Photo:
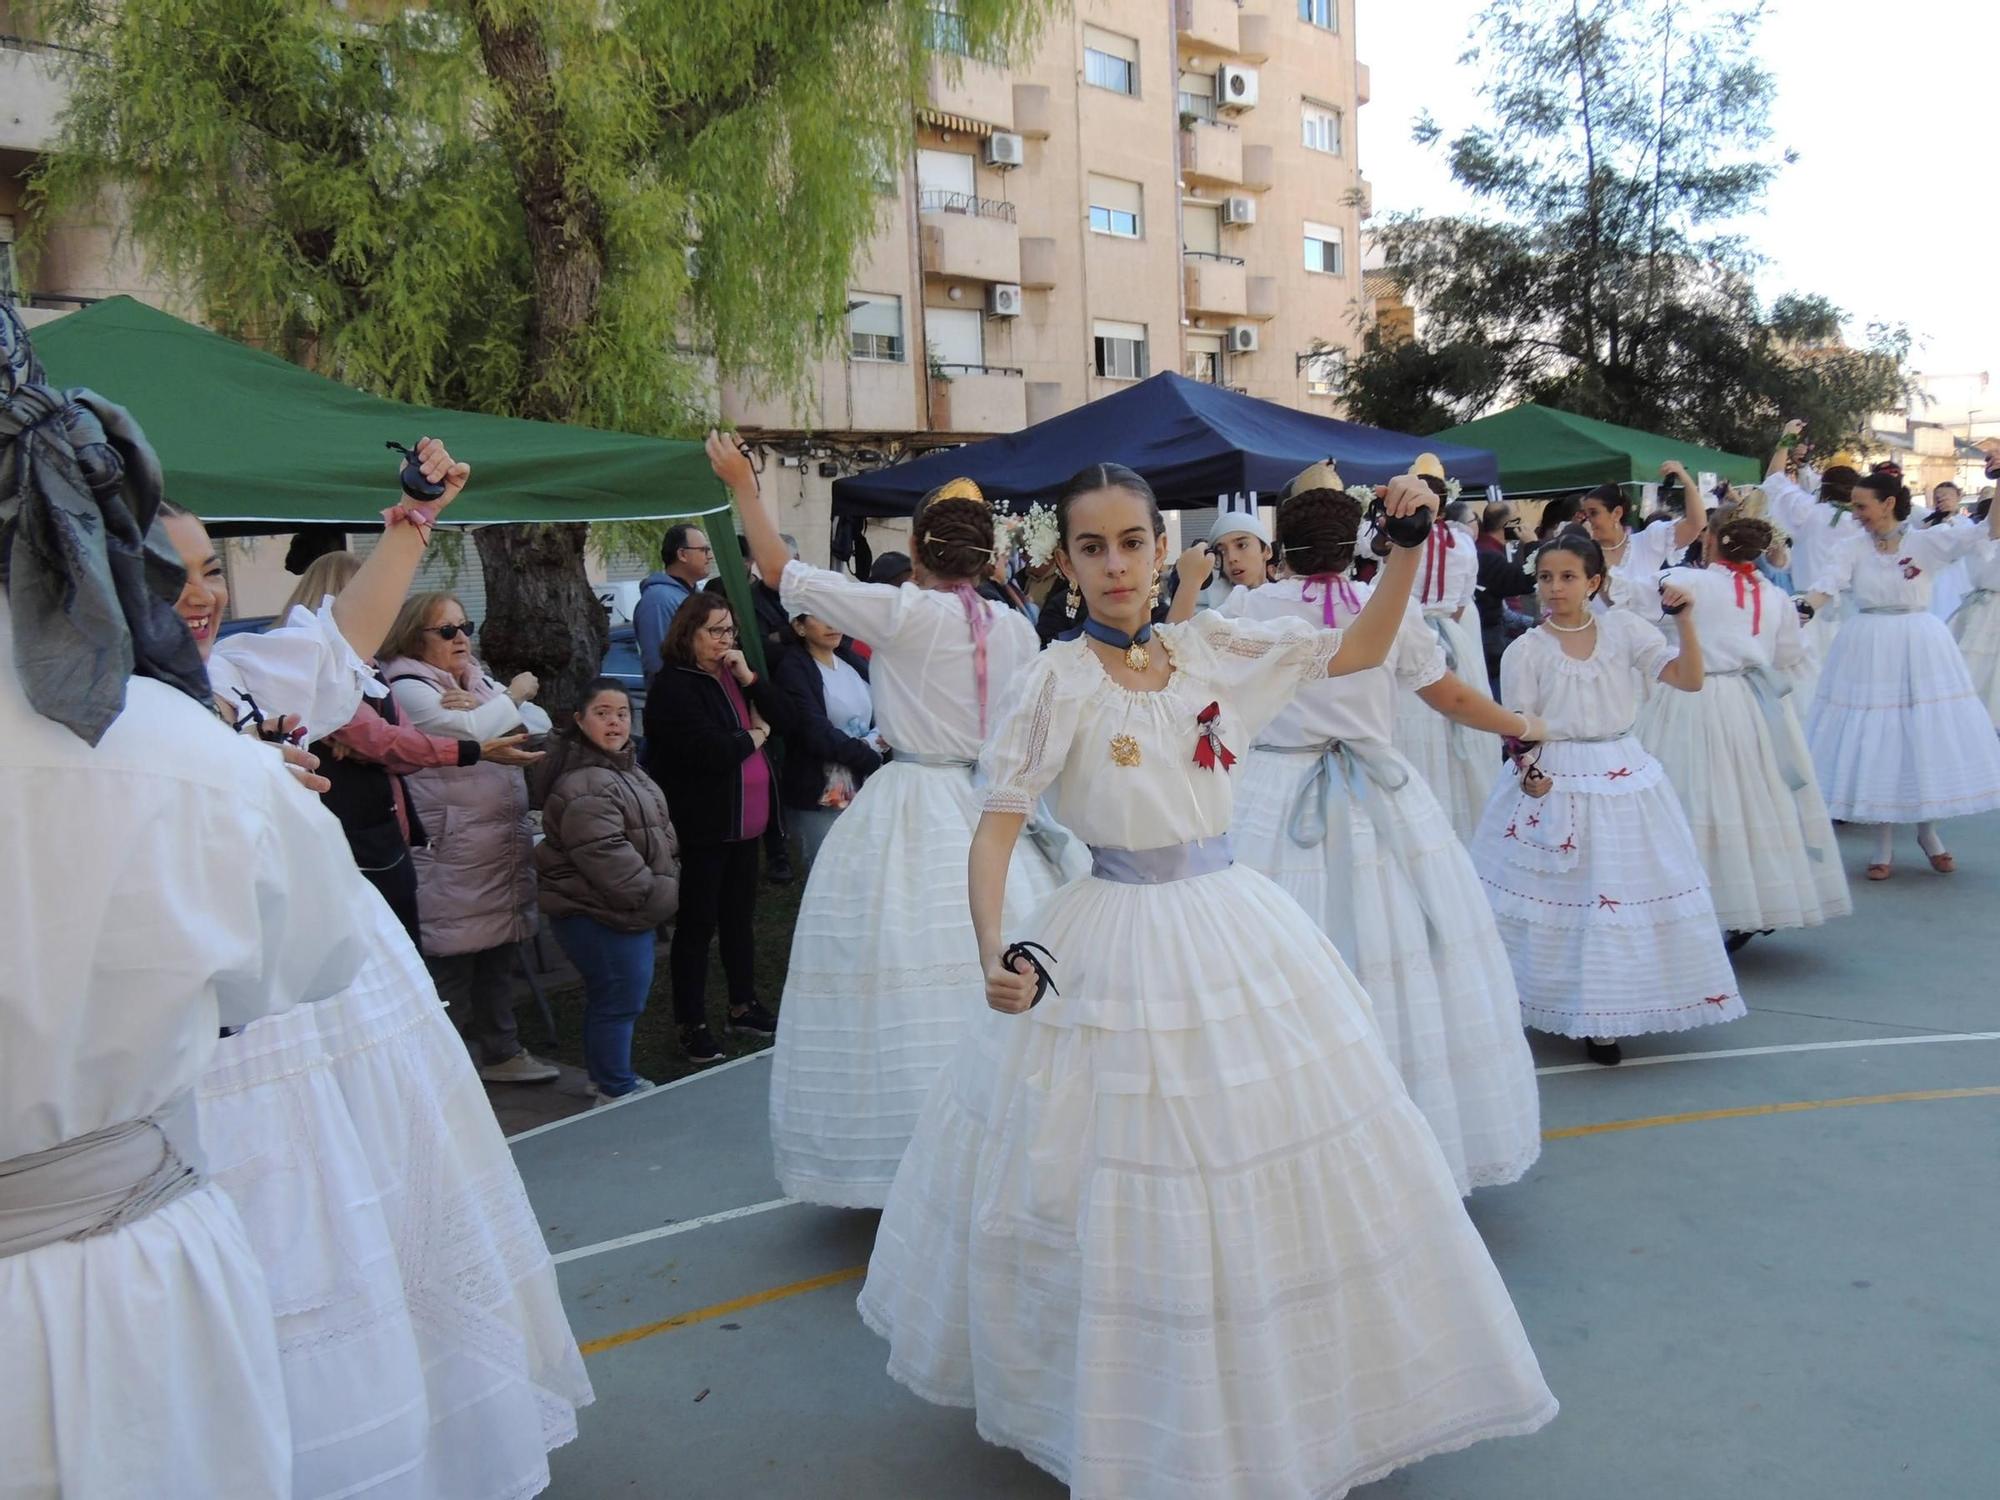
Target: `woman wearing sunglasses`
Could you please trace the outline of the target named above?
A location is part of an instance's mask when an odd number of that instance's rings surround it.
[[[558,1070],[526,1053],[519,1042],[512,1001],[513,947],[537,931],[537,890],[526,780],[516,767],[483,761],[472,766],[418,771],[406,779],[411,803],[429,837],[428,847],[414,850],[423,955],[450,1015],[472,1048],[481,1078],[489,1082],[540,1082],[555,1079]],[[487,674],[472,652],[475,630],[457,597],[443,591],[414,594],[404,605],[382,648],[381,672],[407,722],[426,733],[448,738],[486,741],[518,729],[545,735],[552,721],[533,701],[540,688],[536,678],[525,671],[503,687]]]

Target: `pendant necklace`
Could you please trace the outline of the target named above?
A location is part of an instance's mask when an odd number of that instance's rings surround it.
[[[1150,654],[1145,645],[1152,639],[1154,626],[1148,621],[1136,632],[1127,634],[1094,619],[1086,619],[1082,625],[1083,632],[1098,641],[1123,651],[1125,664],[1133,671],[1144,671],[1150,666]]]

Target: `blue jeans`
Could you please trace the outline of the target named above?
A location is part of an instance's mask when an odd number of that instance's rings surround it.
[[[585,983],[583,1041],[587,1073],[601,1094],[616,1097],[632,1091],[638,1080],[631,1067],[631,1044],[636,1019],[644,1010],[654,977],[656,936],[654,932],[628,933],[617,931],[587,916],[569,915],[549,919],[557,941]]]

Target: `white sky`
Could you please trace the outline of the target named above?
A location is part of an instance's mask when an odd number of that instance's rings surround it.
[[[1775,143],[1796,150],[1800,160],[1780,175],[1762,215],[1745,226],[1751,240],[1773,262],[1759,282],[1766,298],[1792,288],[1828,296],[1852,315],[1856,335],[1870,318],[1907,323],[1918,340],[1912,365],[1935,376],[2000,368],[2000,71],[2000,4],[1985,0],[1773,0],[1760,42],[1776,80]],[[1456,63],[1479,7],[1477,0],[1357,0],[1357,51],[1372,73],[1372,102],[1360,112],[1360,165],[1373,185],[1376,213],[1456,210],[1466,206],[1437,153],[1418,148],[1409,138],[1410,123],[1426,105],[1450,133],[1478,119],[1477,78]]]

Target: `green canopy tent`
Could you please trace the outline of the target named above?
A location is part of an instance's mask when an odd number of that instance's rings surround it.
[[[472,484],[444,515],[445,524],[463,527],[498,523],[702,519],[728,514],[728,505],[698,443],[411,405],[362,392],[122,296],[95,304],[36,328],[33,341],[54,385],[90,387],[131,411],[160,457],[171,497],[224,532],[282,532],[309,524],[339,524],[358,531],[379,525],[382,510],[400,497],[395,475],[402,459],[383,447],[390,440],[413,446],[421,436],[437,437],[474,468]],[[745,627],[746,650],[757,644],[747,576],[731,524],[709,527],[728,597]]]
[[[1501,488],[1510,495],[1546,495],[1589,488],[1606,483],[1633,485],[1659,482],[1662,462],[1677,459],[1695,474],[1710,472],[1733,483],[1755,484],[1764,476],[1764,466],[1756,459],[1683,442],[1529,403],[1435,434],[1438,441],[1491,450],[1499,459]]]

